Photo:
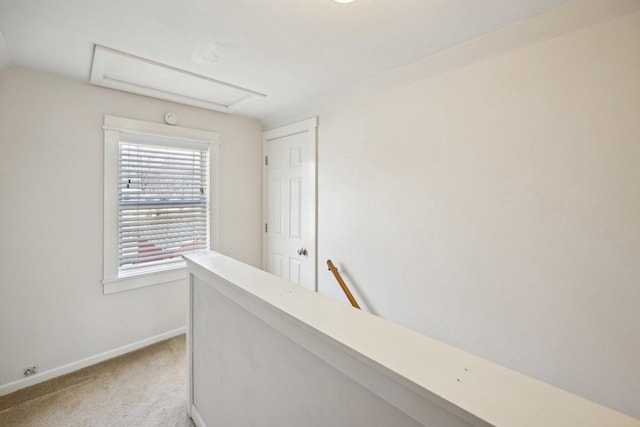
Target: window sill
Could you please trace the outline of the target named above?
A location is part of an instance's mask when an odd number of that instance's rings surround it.
[[[142,274],[133,276],[111,279],[107,279],[103,280],[103,293],[106,295],[134,289],[187,279],[186,267],[179,267],[173,269]]]

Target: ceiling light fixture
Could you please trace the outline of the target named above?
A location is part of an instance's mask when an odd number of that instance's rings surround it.
[[[354,0],[335,0],[333,1],[343,4],[350,3]]]

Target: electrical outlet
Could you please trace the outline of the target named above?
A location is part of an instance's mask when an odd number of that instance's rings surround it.
[[[37,366],[31,366],[33,367],[28,367],[24,369],[24,377],[33,375],[37,373]]]

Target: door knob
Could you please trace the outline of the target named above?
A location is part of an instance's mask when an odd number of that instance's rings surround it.
[[[298,249],[297,251],[298,255],[302,255],[307,256],[307,252],[306,248],[303,247],[303,248]]]

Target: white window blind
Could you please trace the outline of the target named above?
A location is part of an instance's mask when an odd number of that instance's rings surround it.
[[[168,269],[185,265],[180,255],[209,249],[209,144],[143,135],[120,133],[118,164],[118,276],[123,277],[153,271]]]

